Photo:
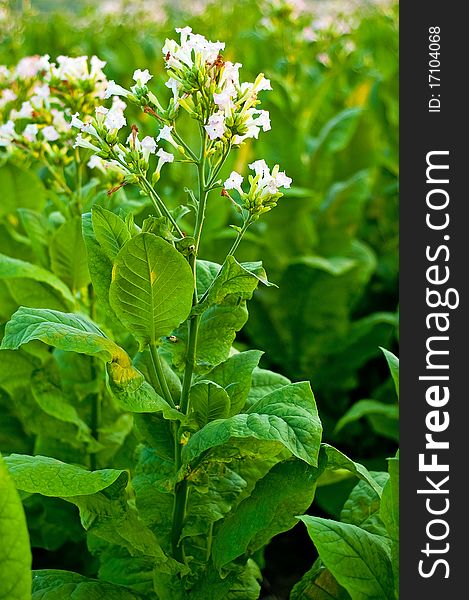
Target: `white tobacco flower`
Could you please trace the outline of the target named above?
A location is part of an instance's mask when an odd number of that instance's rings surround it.
[[[10,145],[12,141],[16,138],[15,125],[13,121],[9,120],[8,122],[0,126],[0,147],[6,147]]]
[[[172,163],[174,160],[174,155],[170,153],[166,152],[162,149],[160,148],[156,154],[159,158],[158,163],[156,169],[156,173],[160,173],[162,166],[167,163]]]
[[[6,104],[12,101],[16,100],[17,96],[11,89],[7,88],[8,89],[4,89],[0,95],[0,108],[4,107]]]
[[[270,116],[268,111],[263,110],[259,110],[258,112],[257,110],[257,116],[258,115],[255,121],[255,125],[258,127],[262,128],[263,132],[269,131],[271,128]]]
[[[60,131],[69,131],[71,128],[71,124],[66,121],[64,112],[57,109],[51,109],[51,113],[53,117],[53,122],[54,127]]]
[[[50,95],[50,90],[49,86],[46,82],[45,84],[35,86],[33,89],[34,94],[41,98],[48,98]]]
[[[80,119],[79,118],[79,113],[77,112],[71,116],[71,120],[70,125],[73,127],[75,127],[81,130],[83,128],[84,124],[84,122]]]
[[[249,168],[255,172],[256,176],[258,175],[262,178],[269,175],[270,171],[264,159],[261,159],[249,164]]]
[[[146,68],[144,71],[138,69],[134,71],[133,76],[133,80],[137,82],[137,84],[144,85],[153,77]]]
[[[209,117],[208,122],[204,127],[210,140],[212,140],[223,137],[225,130],[225,118],[223,112],[219,112],[214,114]]]
[[[243,65],[240,63],[234,63],[227,61],[224,65],[220,83],[222,87],[226,82],[230,82],[239,88],[239,70]]]
[[[10,72],[8,68],[4,65],[0,65],[0,78],[6,79],[10,77]]]
[[[177,149],[178,145],[174,139],[171,133],[172,129],[173,131],[173,126],[164,125],[160,131],[156,139],[157,141],[164,140],[168,142],[172,145]]]
[[[91,135],[100,141],[101,141],[101,139],[94,126],[90,123],[84,123],[84,124],[81,129],[81,131],[90,135]]]
[[[257,92],[265,90],[271,91],[272,89],[271,85],[270,80],[265,78],[263,74],[261,73],[257,78],[254,84],[254,88],[256,92]]]
[[[155,154],[157,145],[155,139],[149,136],[147,136],[141,140],[141,149],[143,156],[144,160],[148,163],[150,153],[151,154]],[[174,156],[173,159],[167,162],[171,162],[174,160]],[[157,155],[160,156],[160,154]]]
[[[28,124],[25,128],[22,135],[23,135],[24,140],[25,139],[29,142],[35,142],[38,133],[38,129],[37,125],[33,124]]]
[[[52,126],[45,126],[41,131],[42,134],[44,138],[48,141],[55,141],[60,138],[59,134],[56,129]]]
[[[90,72],[90,76],[96,78],[104,76],[102,70],[105,66],[106,65],[106,61],[104,61],[100,60],[97,56],[93,55],[90,60],[90,64],[91,68]]]
[[[88,56],[72,57],[62,55],[57,57],[57,62],[59,65],[56,75],[62,80],[73,79],[88,79],[89,75],[88,70]]]
[[[236,189],[241,195],[243,192],[241,185],[244,178],[240,174],[235,171],[232,171],[228,179],[224,183],[224,188],[227,190]]]
[[[112,100],[112,108],[115,109],[119,110],[123,112],[127,107],[127,104],[121,100],[118,96],[114,96]]]
[[[96,155],[92,155],[87,163],[87,167],[91,169],[95,169],[96,168],[101,171],[105,173],[105,168],[103,159]]]
[[[121,86],[117,84],[112,80],[108,82],[105,92],[104,98],[109,98],[112,96],[119,96],[128,97],[130,94],[130,92]]]
[[[110,130],[120,130],[123,126],[127,124],[127,122],[123,112],[117,109],[112,109],[107,112],[104,122],[104,125]]]
[[[21,108],[19,111],[13,110],[11,112],[11,116],[13,119],[24,118],[28,119],[32,117],[33,115],[34,110],[31,104],[31,102],[27,101],[22,103]]]
[[[15,72],[16,76],[22,79],[28,79],[34,77],[41,71],[46,70],[50,68],[49,59],[49,55],[40,56],[35,56],[23,57],[18,63],[16,67]]]
[[[167,82],[165,82],[165,86],[169,88],[172,92],[173,94],[173,98],[175,103],[178,101],[179,97],[179,91],[181,87],[181,85],[177,80],[173,78],[169,78]]]
[[[220,110],[227,111],[234,110],[236,106],[232,99],[233,93],[228,87],[220,93],[214,93],[213,95],[214,101]],[[233,89],[234,93],[237,92]]]
[[[76,140],[73,146],[74,148],[81,147],[87,149],[89,149],[97,153],[101,152],[101,149],[90,142],[88,140],[84,139],[81,133],[79,133],[76,138]]]

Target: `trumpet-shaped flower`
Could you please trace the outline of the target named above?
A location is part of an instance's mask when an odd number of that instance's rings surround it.
[[[83,138],[83,134],[79,133],[76,138],[75,142],[73,146],[75,148],[80,147],[91,150],[97,153],[101,152],[101,149],[87,140]]]
[[[225,130],[225,115],[221,112],[217,112],[209,117],[207,124],[204,127],[210,140],[212,140],[223,137]]]
[[[177,143],[174,139],[171,133],[174,127],[170,126],[164,125],[159,132],[159,133],[156,139],[157,141],[164,140],[168,142],[172,145],[177,149],[178,148],[178,144]]]
[[[117,84],[112,80],[108,82],[105,92],[104,98],[109,98],[112,96],[119,96],[128,97],[130,94],[130,92],[121,86]]]
[[[10,145],[12,141],[16,138],[15,125],[13,121],[9,120],[8,122],[0,126],[0,147],[6,147]]]
[[[28,124],[25,128],[22,135],[25,140],[29,142],[35,142],[38,132],[38,126],[35,124]]]
[[[48,141],[56,141],[60,136],[55,127],[51,126],[45,126],[41,131],[43,137]]]
[[[136,84],[144,85],[153,77],[146,68],[144,71],[138,69],[134,71],[133,76],[133,80],[138,83]]]
[[[241,194],[243,194],[243,191],[241,187],[244,178],[240,174],[235,171],[233,171],[228,179],[224,183],[224,188],[227,190],[235,189]]]
[[[172,163],[174,160],[174,155],[170,153],[166,152],[162,149],[160,148],[156,154],[159,158],[158,163],[156,169],[156,173],[160,173],[162,166],[167,163]]]
[[[157,146],[155,139],[149,136],[147,136],[142,139],[141,144],[141,148],[144,160],[148,163],[150,153],[151,154],[155,154]]]

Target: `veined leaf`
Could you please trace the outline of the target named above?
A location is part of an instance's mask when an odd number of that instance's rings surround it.
[[[117,256],[113,269],[113,278],[110,288],[110,304],[122,322],[137,339],[142,350],[149,343],[155,344],[161,336],[167,336],[187,318],[191,310],[193,291],[193,277],[188,262],[167,242],[149,233],[141,233],[134,237],[122,248]]]
[[[360,400],[351,406],[349,410],[340,418],[336,425],[335,430],[337,432],[344,428],[348,424],[356,421],[364,417],[378,416],[386,419],[395,425],[395,435],[389,436],[393,439],[398,439],[398,434],[399,412],[399,408],[397,404],[387,404],[374,400]]]
[[[106,337],[96,325],[81,315],[50,310],[20,307],[12,317],[6,326],[1,348],[6,349],[16,349],[32,340],[38,340],[62,350],[71,351],[98,357],[107,362],[115,363],[115,368],[133,369],[129,358],[125,351]]]
[[[230,398],[224,388],[211,381],[200,381],[193,385],[190,390],[190,405],[197,422],[201,428],[208,423],[217,419],[223,419],[229,416],[230,408]]]
[[[311,466],[300,460],[294,459],[276,464],[257,484],[250,496],[243,501],[223,522],[217,532],[213,548],[213,559],[216,567],[220,569],[243,554],[251,555],[257,550],[267,544],[274,535],[292,528],[297,522],[295,515],[307,510],[313,501],[318,477],[322,469]]]
[[[393,380],[397,395],[399,400],[399,361],[398,357],[391,352],[385,349],[386,348],[381,348],[382,351],[385,357]]]
[[[397,453],[396,457],[388,459],[389,479],[383,489],[380,511],[380,516],[385,525],[388,534],[391,540],[391,559],[394,577],[394,587],[396,599],[399,597],[399,456]]]
[[[76,216],[62,224],[53,237],[50,249],[51,266],[54,273],[60,277],[70,288],[74,292],[88,285],[90,281],[90,277],[88,269],[85,245],[83,239],[81,225],[81,218]]]
[[[96,239],[108,258],[113,261],[123,246],[130,240],[131,236],[128,228],[125,222],[116,214],[97,205],[92,208],[92,225]]]
[[[89,271],[94,290],[101,306],[109,317],[115,321],[119,322],[117,317],[109,302],[109,288],[111,283],[112,263],[97,241],[93,228],[91,213],[86,213],[82,215],[82,233],[86,249]]]
[[[248,400],[249,405],[275,390],[290,384],[290,380],[282,375],[268,370],[256,367],[252,373],[251,387],[249,392],[247,402]]]
[[[299,582],[294,586],[291,592],[290,600],[350,600],[350,596],[346,590],[339,584],[328,569],[324,567],[319,558],[310,570],[306,572]]]
[[[344,454],[332,446],[324,443],[325,444],[321,444],[321,451],[326,453],[327,459],[327,470],[344,470],[348,471],[360,479],[367,482],[378,495],[381,499],[382,492],[382,488],[365,467],[359,463],[354,462]]]
[[[340,518],[341,522],[353,524],[371,533],[387,536],[386,530],[380,516],[380,498],[367,482],[360,480],[352,490],[341,511]],[[389,478],[387,472],[373,472],[371,475],[381,487],[384,487]]]
[[[29,600],[31,596],[31,566],[32,560],[27,526],[22,504],[9,473],[0,454],[0,537],[2,541],[0,547],[0,600]]]
[[[17,488],[28,493],[36,493],[47,496],[66,498],[80,496],[85,496],[94,494],[109,487],[118,480],[123,483],[127,483],[128,475],[124,470],[106,469],[95,471],[88,471],[83,468],[68,464],[55,459],[43,456],[34,456],[13,454],[5,458],[5,462]]]
[[[222,445],[235,438],[249,438],[269,442],[276,442],[282,445],[294,455],[312,466],[317,466],[322,427],[318,416],[313,394],[308,382],[303,382],[286,386],[267,395],[251,406],[247,413],[236,415],[227,419],[220,419],[207,424],[204,428],[193,435],[182,451],[183,462],[188,465],[207,450]]]
[[[63,600],[66,598],[74,600],[140,600],[141,596],[135,592],[131,591],[127,588],[102,581],[91,579],[77,573],[51,569],[34,571],[33,578],[33,591],[32,600]]]
[[[228,295],[234,295],[238,298],[243,300],[250,299],[258,284],[262,283],[267,286],[273,286],[268,280],[264,269],[261,262],[238,263],[234,257],[229,254],[216,277],[207,291],[207,297],[195,307],[194,314],[199,314],[203,312],[210,306],[214,304],[220,304]]]
[[[349,593],[353,600],[395,600],[393,589],[393,577],[390,559],[386,547],[379,536],[370,533],[356,526],[322,518],[305,515],[299,518],[305,524],[323,562],[337,580]]]
[[[23,227],[27,234],[31,242],[31,246],[35,257],[39,259],[40,265],[48,269],[50,261],[48,250],[49,239],[48,230],[48,223],[45,216],[35,210],[24,208],[19,208],[18,211]]]
[[[69,305],[73,306],[74,302],[74,298],[69,288],[58,278],[55,275],[43,268],[33,264],[1,254],[0,255],[0,279],[12,280],[17,279],[30,279],[47,285],[59,292],[64,301],[65,306]]]
[[[33,170],[22,169],[12,164],[2,165],[0,172],[0,189],[2,189],[2,201],[0,207],[0,217],[10,213],[14,213],[19,206],[40,210],[44,207],[46,200],[46,190],[40,179]]]
[[[204,376],[204,378],[214,382],[226,390],[230,399],[230,408],[228,416],[237,414],[242,410],[251,387],[252,372],[256,368],[262,355],[262,351],[252,350],[247,351],[234,354],[225,361],[217,366]]]

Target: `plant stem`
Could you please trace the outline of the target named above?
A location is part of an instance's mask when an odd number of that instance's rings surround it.
[[[172,408],[176,408],[170,392],[163,370],[161,360],[156,347],[156,344],[150,344],[149,347],[152,364],[154,370],[156,375],[156,378],[163,393],[165,399]]]
[[[205,210],[208,192],[205,188],[206,132],[201,130],[201,153],[198,162],[198,183],[199,201],[194,232],[195,244],[195,252],[189,256],[189,262],[194,279],[193,307],[198,303],[196,271],[196,257],[199,250],[201,234],[205,215]],[[173,508],[173,514],[171,540],[174,558],[185,563],[184,549],[180,541],[182,531],[184,523],[188,496],[188,483],[186,478],[176,484]],[[189,337],[186,358],[186,363],[181,394],[180,409],[183,414],[187,414],[190,408],[189,403],[189,394],[195,365],[199,322],[199,315],[193,315],[189,321]],[[181,453],[182,447],[176,430],[175,435],[175,463],[176,473],[181,469]]]
[[[185,236],[184,235],[171,213],[167,208],[162,200],[154,189],[150,184],[146,178],[141,179],[144,188],[147,192],[155,207],[159,212],[159,214],[163,213],[170,221],[181,238]]]
[[[234,254],[238,247],[245,233],[252,222],[249,218],[248,220],[244,222],[243,226],[239,232],[234,242],[227,255],[231,255],[234,256]]]
[[[102,394],[101,390],[96,393],[92,395],[91,410],[91,433],[94,439],[99,443],[99,430],[101,422]],[[97,467],[97,461],[96,452],[90,453],[90,468],[93,472]],[[95,370],[93,367],[92,373],[95,374]]]

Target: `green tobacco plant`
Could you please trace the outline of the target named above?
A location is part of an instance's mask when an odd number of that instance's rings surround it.
[[[27,108],[8,108],[8,121],[1,126],[0,140],[11,163],[55,157],[44,183],[35,180],[43,195],[21,207],[22,230],[7,208],[4,225],[10,239],[24,249],[24,256],[0,255],[0,292],[6,317],[0,357],[0,401],[7,418],[0,443],[11,453],[4,460],[26,508],[32,545],[57,550],[66,540],[85,545],[97,561],[84,571],[95,578],[59,569],[33,572],[33,598],[91,597],[150,600],[259,598],[260,589],[259,554],[274,535],[292,528],[311,505],[319,477],[328,471],[349,472],[374,494],[383,495],[381,481],[330,445],[321,444],[322,427],[309,382],[293,383],[284,376],[259,367],[261,351],[237,351],[232,344],[249,317],[246,305],[258,287],[273,288],[260,261],[239,262],[234,256],[248,231],[275,207],[292,181],[276,164],[271,170],[263,159],[252,162],[247,183],[236,170],[223,182],[219,175],[230,154],[271,126],[268,112],[258,108],[261,94],[272,87],[262,73],[251,83],[239,81],[240,64],[223,60],[224,44],[211,42],[187,28],[180,29],[180,42],[167,39],[162,51],[168,76],[164,85],[152,85],[149,70],[136,69],[130,90],[110,80],[97,95],[113,99],[108,107],[95,102],[73,109],[72,97],[65,98],[63,135],[53,140],[47,101],[43,101],[44,113],[28,110],[39,99],[24,100]],[[9,75],[15,90],[27,92],[40,84],[53,91],[65,75],[76,74],[77,88],[103,84],[102,61],[93,60],[100,77],[94,80],[85,60],[60,57],[59,66],[42,57],[40,67],[31,59]],[[232,208],[237,220],[231,227],[232,245],[221,264],[202,259],[206,206],[218,202]],[[157,136],[142,136],[134,124],[124,136],[126,102],[136,106],[158,127]],[[169,205],[163,179],[171,167],[186,173],[185,184]],[[103,196],[95,180],[88,180],[85,165],[102,170],[109,192]],[[18,600],[29,598],[27,586],[29,567],[25,562]],[[200,139],[195,145],[180,133],[184,120]],[[19,180],[13,166],[8,172],[13,204]],[[37,83],[22,80],[37,76]]]

